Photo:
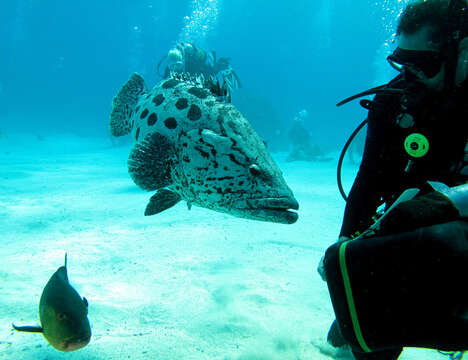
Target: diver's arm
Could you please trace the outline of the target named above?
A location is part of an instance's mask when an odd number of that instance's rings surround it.
[[[348,197],[348,201],[345,209],[343,221],[340,233],[340,237],[350,237],[357,232],[361,232],[368,228],[372,223],[372,217],[375,213],[378,206],[378,198],[367,180],[364,180],[366,176],[361,174],[361,176],[358,175],[350,193]]]
[[[343,220],[340,236],[350,237],[357,231],[361,232],[367,229],[372,223],[372,219],[378,207],[382,195],[382,191],[380,186],[384,180],[382,168],[386,165],[379,161],[382,151],[382,147],[385,137],[385,132],[375,115],[370,112],[364,153],[360,168],[348,197]]]

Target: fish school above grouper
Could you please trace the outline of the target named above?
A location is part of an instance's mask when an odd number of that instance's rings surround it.
[[[65,254],[65,265],[60,267],[51,277],[45,287],[40,298],[39,311],[41,326],[17,326],[13,324],[13,328],[18,331],[40,333],[42,333],[46,339],[55,349],[67,352],[77,350],[84,347],[89,343],[91,336],[91,331],[89,322],[87,317],[88,311],[88,303],[85,297],[82,298],[70,284],[68,279],[67,270],[67,257]]]
[[[243,218],[289,224],[294,223],[299,215],[289,209],[298,210],[298,204],[275,162],[266,148],[265,144],[241,113],[229,101],[230,96],[225,86],[220,87],[213,79],[192,78],[182,75],[174,75],[148,91],[143,79],[139,74],[133,74],[114,99],[110,120],[110,131],[113,136],[131,135],[135,143],[128,160],[128,169],[131,177],[138,186],[147,191],[157,191],[151,198],[146,208],[145,215],[154,215],[171,207],[181,200],[185,200],[190,208],[191,204]]]

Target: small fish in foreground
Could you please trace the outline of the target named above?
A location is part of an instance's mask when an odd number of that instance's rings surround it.
[[[84,347],[89,343],[91,336],[91,331],[89,322],[87,317],[88,311],[88,303],[85,297],[82,298],[74,288],[69,283],[67,272],[67,255],[65,255],[65,265],[60,267],[52,276],[49,280],[42,293],[39,305],[39,311],[41,326],[17,326],[12,323],[14,330],[26,332],[42,333],[48,342],[57,350],[68,352],[80,349]]]

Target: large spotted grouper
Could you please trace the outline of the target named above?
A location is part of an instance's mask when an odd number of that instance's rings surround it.
[[[227,88],[211,79],[195,78],[182,75],[174,75],[158,84],[151,90],[147,90],[143,77],[134,73],[113,99],[113,107],[110,118],[110,130],[113,136],[122,136],[130,133],[135,143],[128,159],[129,174],[137,185],[147,191],[157,191],[151,198],[146,208],[145,215],[153,215],[170,208],[182,199],[186,201],[190,210],[191,204],[243,218],[290,224],[295,222],[299,215],[290,209],[298,210],[298,204],[275,162],[266,148],[265,144],[238,110],[230,103]]]

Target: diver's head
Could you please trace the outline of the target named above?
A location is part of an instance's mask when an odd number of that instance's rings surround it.
[[[184,68],[184,61],[182,53],[179,49],[172,49],[168,52],[167,61],[167,65],[170,71],[177,72],[183,72]]]
[[[462,39],[468,35],[468,23],[466,17],[467,4],[466,0],[418,0],[409,4],[402,13],[396,32],[398,39],[398,48],[387,58],[391,65],[398,70],[409,73],[420,82],[435,90],[443,89],[447,82],[447,77],[451,77],[455,85],[459,85],[466,78],[468,61],[468,43]]]
[[[426,25],[411,33],[400,32],[398,40],[398,46],[394,52],[387,58],[392,67],[409,75],[421,82],[425,84],[430,88],[439,89],[443,88],[445,72],[444,68],[446,57],[441,51],[440,46],[432,41],[431,36],[433,30],[432,26]]]

